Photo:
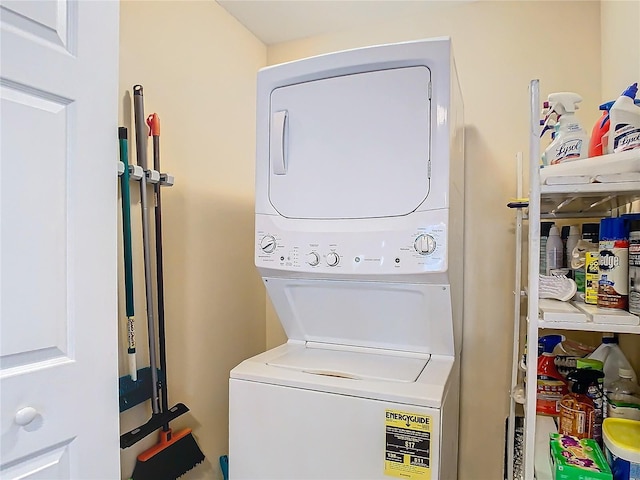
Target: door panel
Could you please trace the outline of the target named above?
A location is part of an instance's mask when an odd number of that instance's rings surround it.
[[[76,53],[71,50],[69,26],[75,22],[77,3],[64,1],[3,0],[2,5],[2,16],[3,28],[10,29],[27,37],[31,37],[36,41],[44,41],[63,48],[70,53]]]
[[[52,100],[46,98],[46,92],[28,92],[15,86],[0,86],[3,117],[13,119],[3,123],[2,157],[9,159],[0,165],[0,212],[2,223],[0,258],[5,259],[2,263],[2,329],[0,366],[5,369],[26,365],[58,356],[68,356],[67,337],[73,333],[67,306],[70,292],[67,247],[67,219],[69,215],[66,194],[68,168],[77,168],[72,162],[73,152],[69,152],[68,110],[69,102],[64,99]],[[25,222],[26,218],[39,219],[39,222]],[[30,292],[28,301],[23,297],[23,292]],[[34,132],[38,132],[38,142],[33,141]]]
[[[61,480],[70,479],[69,451],[71,442],[67,441],[47,449],[17,460],[13,462],[3,470],[3,479],[10,480]]]
[[[270,170],[269,197],[274,207],[283,216],[294,218],[360,218],[405,215],[416,209],[429,194],[430,109],[430,72],[427,67],[418,66],[376,71],[318,80],[274,89],[271,96],[270,151]]]
[[[0,99],[2,112],[0,154],[0,382],[0,478],[49,479],[53,478],[112,479],[119,477],[117,362],[117,125],[118,2],[68,2],[61,0],[48,2],[0,1],[1,53]]]

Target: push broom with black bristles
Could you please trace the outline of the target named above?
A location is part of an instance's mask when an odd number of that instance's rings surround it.
[[[169,409],[167,383],[165,333],[162,239],[160,181],[154,185],[155,199],[156,272],[158,301],[158,331],[160,368],[164,372],[165,382],[159,382],[156,377],[152,394],[152,405],[154,416],[150,422],[155,418],[163,421],[159,442],[154,446],[138,456],[132,476],[132,480],[174,480],[204,461],[205,457],[193,436],[191,429],[185,429],[174,433],[169,426],[169,421],[189,410],[183,404],[184,411],[175,415],[170,414],[176,407]],[[136,85],[134,89],[134,112],[135,116],[137,149],[144,150],[143,159],[145,164],[141,166],[146,170],[146,134],[143,122],[144,115],[142,86]],[[147,121],[153,140],[154,170],[160,172],[159,145],[160,124],[157,115],[152,114]],[[156,371],[155,362],[155,351],[152,355],[151,350],[155,350],[155,335],[152,336],[153,327],[150,332],[150,353],[152,374]],[[148,235],[142,241],[147,252],[149,248]],[[147,274],[148,255],[145,255],[145,277]],[[146,189],[146,181],[140,184]],[[149,297],[152,292],[148,287]],[[147,308],[154,308],[148,303]],[[160,396],[162,404],[159,409]],[[150,278],[150,267],[148,271]]]

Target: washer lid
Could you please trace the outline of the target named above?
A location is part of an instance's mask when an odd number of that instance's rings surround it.
[[[360,352],[331,350],[318,348],[306,348],[287,352],[282,355],[267,362],[268,365],[290,369],[314,375],[365,380],[363,379],[399,382],[415,382],[429,361],[430,355],[422,358],[415,358],[378,354]]]
[[[320,79],[277,88],[271,91],[269,121],[269,199],[275,209],[284,217],[328,219],[384,217],[406,215],[419,207],[429,194],[430,117],[431,103],[430,96],[431,72],[425,65],[373,71]]]
[[[281,323],[289,339],[324,344],[341,345],[425,354],[454,355],[453,325],[450,286],[440,285],[311,279],[264,277],[264,281],[271,300]]]

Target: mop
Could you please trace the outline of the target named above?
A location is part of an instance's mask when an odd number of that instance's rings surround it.
[[[135,480],[172,480],[177,478],[201,463],[205,458],[189,428],[174,433],[169,426],[169,419],[163,424],[158,444],[138,456],[132,477]],[[161,186],[159,182],[154,185],[155,203],[156,276],[158,300],[158,328],[160,368],[165,374],[165,382],[160,382],[161,400],[161,412],[168,412],[168,404],[167,374],[166,365],[166,344],[164,313],[164,296],[162,240],[161,199]],[[153,140],[154,170],[160,172],[159,140],[160,130],[159,117],[154,112],[147,120]],[[142,116],[141,98],[140,109],[136,109],[136,125]]]
[[[125,288],[126,294],[126,307],[128,342],[128,347],[127,351],[128,355],[129,372],[133,383],[137,380],[134,312],[133,277],[130,210],[129,167],[128,158],[127,127],[120,127],[118,131],[120,150],[120,159],[124,165],[124,171],[121,177],[122,207],[123,239],[124,265]]]

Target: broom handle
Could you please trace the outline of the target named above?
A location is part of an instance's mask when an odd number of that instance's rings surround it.
[[[152,385],[152,395],[151,399],[153,415],[160,413],[159,402],[158,381],[156,355],[156,345],[155,326],[153,314],[153,291],[150,252],[149,223],[147,201],[147,181],[146,177],[147,165],[147,136],[144,121],[143,90],[142,85],[135,85],[133,89],[134,93],[134,106],[137,156],[139,165],[144,171],[140,187],[141,191],[142,225],[146,302],[150,365]]]
[[[156,258],[156,274],[158,302],[158,329],[160,369],[164,372],[164,382],[161,382],[160,388],[161,396],[161,406],[162,412],[168,412],[168,399],[166,349],[166,341],[164,307],[163,259],[162,219],[161,208],[161,188],[160,181],[154,185],[155,201],[155,236]],[[160,172],[160,147],[159,143],[160,133],[160,120],[158,115],[154,113],[147,117],[147,124],[149,127],[149,135],[152,136],[153,146],[153,160],[154,170]],[[168,423],[163,426],[163,431],[169,431]]]

